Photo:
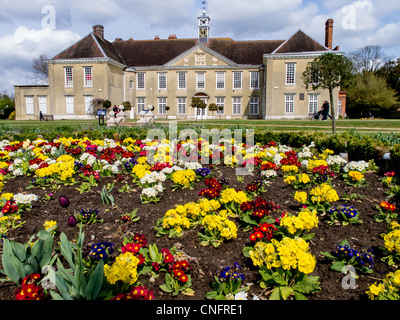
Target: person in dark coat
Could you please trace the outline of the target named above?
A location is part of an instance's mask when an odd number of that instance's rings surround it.
[[[322,111],[323,119],[321,120],[327,120],[327,117],[329,116],[331,120],[333,116],[329,115],[329,103],[326,101],[325,100],[322,107]]]
[[[114,114],[114,118],[116,118],[117,114],[119,111],[118,107],[117,107],[115,104],[113,108]]]
[[[43,114],[41,110],[39,113],[40,117],[40,121],[44,121],[45,120]]]

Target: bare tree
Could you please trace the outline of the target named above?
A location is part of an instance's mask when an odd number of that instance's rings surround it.
[[[391,57],[387,56],[383,51],[381,47],[377,45],[369,45],[349,53],[348,56],[351,59],[355,66],[357,71],[361,72],[362,71],[370,71],[375,72],[380,68],[387,62],[391,60]]]
[[[48,65],[46,61],[47,60],[47,56],[46,54],[42,54],[37,58],[33,58],[33,62],[32,65],[34,75],[37,80],[40,81],[48,82]]]

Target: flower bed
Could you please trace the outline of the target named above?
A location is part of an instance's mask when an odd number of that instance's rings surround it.
[[[2,236],[2,268],[10,281],[0,283],[0,299],[38,298],[43,299],[213,299],[217,298],[278,299],[332,299],[336,300],[389,297],[397,295],[399,252],[398,222],[399,192],[397,173],[379,176],[373,162],[359,161],[346,162],[328,149],[318,151],[312,143],[297,149],[271,142],[254,148],[255,171],[247,176],[236,176],[237,160],[217,165],[197,163],[197,158],[169,163],[165,150],[175,148],[180,152],[190,150],[214,158],[216,148],[201,140],[169,145],[168,141],[135,140],[130,138],[121,141],[110,139],[98,140],[63,138],[57,140],[0,141],[0,179],[2,216],[0,220],[0,232]],[[356,264],[366,262],[348,256],[365,251],[374,262],[366,267]],[[70,269],[85,281],[87,287],[79,288],[65,273]],[[336,261],[338,246],[346,246],[346,261]],[[156,151],[156,164],[146,157],[149,150]],[[40,262],[36,264],[23,255],[32,252]],[[391,285],[389,294],[385,286],[390,281]],[[25,295],[30,287],[35,294]],[[20,270],[22,264],[31,266]],[[23,254],[19,250],[26,248]]]

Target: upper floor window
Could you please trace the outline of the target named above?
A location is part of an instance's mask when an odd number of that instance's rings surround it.
[[[145,73],[137,73],[137,89],[145,89]]]
[[[92,71],[92,67],[84,67],[84,86],[87,87],[91,87],[93,86]]]
[[[167,89],[167,73],[165,72],[161,72],[159,73],[158,74],[158,88],[161,89]]]
[[[178,89],[186,89],[186,72],[178,72]]]
[[[295,84],[295,68],[296,64],[294,63],[287,63],[286,66],[286,84]]]
[[[216,88],[219,89],[225,89],[225,72],[216,72]]]
[[[254,72],[250,72],[250,89],[259,89],[259,72],[257,71],[252,71]]]
[[[234,72],[233,75],[233,89],[241,89],[242,87],[242,72]]]
[[[64,68],[65,82],[65,87],[73,87],[73,71],[72,67],[66,67]]]
[[[199,89],[205,89],[205,72],[197,72],[196,75],[196,88]]]

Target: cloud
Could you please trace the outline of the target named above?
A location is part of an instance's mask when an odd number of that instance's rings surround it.
[[[37,29],[29,29],[24,26],[18,26],[12,34],[7,34],[0,37],[0,59],[1,63],[0,67],[3,85],[0,90],[7,86],[7,90],[10,90],[10,86],[14,85],[17,77],[4,77],[4,73],[10,73],[10,70],[13,70],[13,74],[21,73],[23,69],[27,76],[32,70],[32,59],[40,56],[40,54],[46,54],[50,58],[74,43],[79,40],[81,36],[69,30],[53,30],[49,28]]]

